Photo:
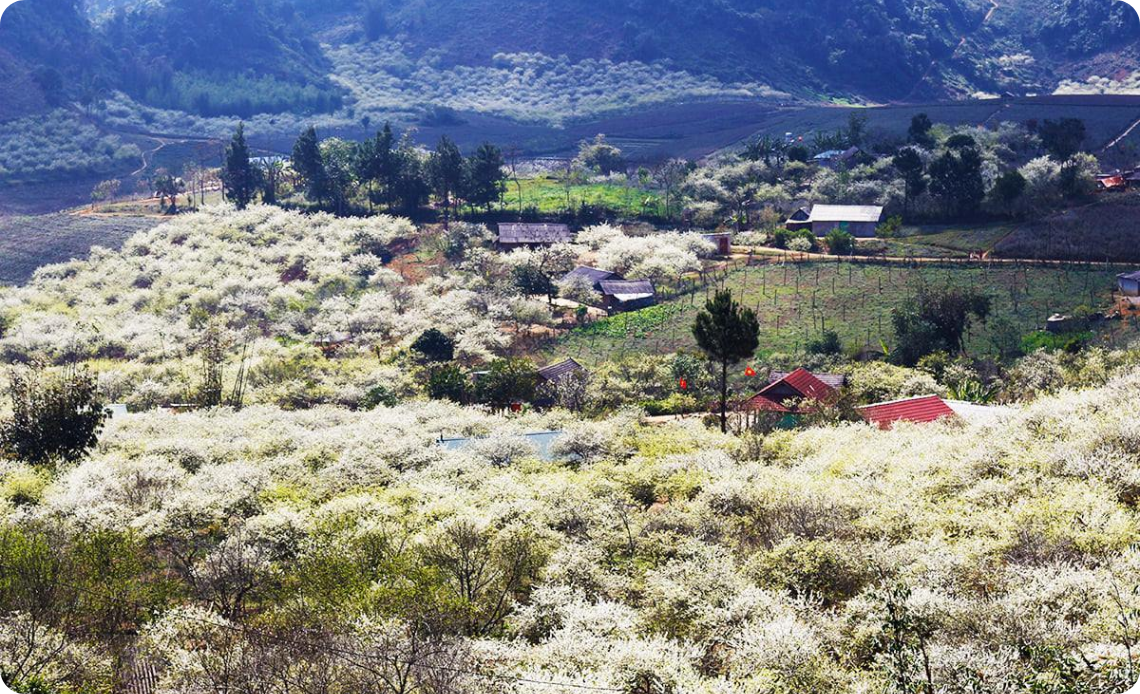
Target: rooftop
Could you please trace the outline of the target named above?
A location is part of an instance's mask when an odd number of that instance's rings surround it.
[[[559,363],[548,366],[538,370],[539,377],[547,381],[554,381],[576,372],[584,371],[583,367],[573,359],[569,358]]]
[[[940,397],[932,395],[875,404],[859,408],[859,412],[865,420],[884,429],[889,429],[898,422],[929,423],[957,416],[954,410]]]
[[[606,280],[599,282],[603,295],[615,297],[622,301],[653,296],[655,295],[655,290],[651,280]]]
[[[1134,271],[1136,272],[1126,273],[1118,275],[1118,278],[1124,280],[1136,281],[1140,281],[1140,271]]]
[[[562,280],[569,280],[578,277],[583,277],[595,284],[604,280],[621,279],[616,273],[587,266],[579,266],[565,275]]]
[[[811,222],[862,222],[877,223],[881,220],[883,212],[883,206],[837,205],[815,205],[811,212]]]
[[[568,242],[573,241],[573,234],[568,226],[564,224],[530,223],[504,223],[499,225],[499,243],[545,243],[550,244]]]

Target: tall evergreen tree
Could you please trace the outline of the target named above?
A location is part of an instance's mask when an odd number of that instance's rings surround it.
[[[733,299],[730,291],[719,291],[715,296],[697,316],[692,331],[699,347],[709,360],[720,366],[720,410],[722,433],[727,431],[728,368],[752,356],[759,345],[759,323],[754,311],[742,306]]]
[[[310,126],[303,132],[295,143],[293,148],[292,159],[293,169],[306,187],[308,196],[319,204],[323,204],[329,192],[328,177],[325,167],[315,127]]]
[[[251,163],[249,150],[244,135],[244,123],[239,123],[231,142],[226,149],[224,170],[222,176],[228,198],[233,201],[239,210],[245,209],[253,199],[258,187],[258,176]]]
[[[907,147],[899,151],[893,159],[893,164],[903,177],[904,185],[904,215],[909,216],[909,209],[911,201],[925,191],[927,186],[924,169],[925,165],[919,152],[914,147]]]
[[[443,210],[445,228],[449,228],[452,206],[456,204],[463,182],[465,171],[463,156],[455,143],[446,136],[442,136],[428,163],[428,178],[431,188]]]
[[[466,195],[468,203],[474,207],[482,207],[490,211],[491,206],[501,200],[506,188],[505,160],[500,149],[489,143],[483,143],[467,161],[467,178]]]

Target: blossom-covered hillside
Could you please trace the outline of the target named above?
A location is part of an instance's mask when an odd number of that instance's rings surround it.
[[[290,414],[271,408],[178,415],[154,412],[114,421],[93,457],[53,479],[14,461],[2,467],[0,557],[0,660],[7,676],[67,691],[118,691],[134,672],[151,671],[161,692],[265,691],[374,692],[563,692],[569,684],[618,692],[1120,692],[1132,678],[1137,619],[1140,423],[1133,413],[1140,377],[1131,372],[1098,389],[1047,397],[991,425],[944,424],[882,432],[862,424],[738,439],[710,432],[695,423],[646,428],[631,414],[588,423],[562,413],[505,420],[476,410],[426,403],[356,414],[331,407]],[[540,460],[518,433],[564,427],[554,461]],[[445,450],[433,441],[441,434],[491,435],[462,451]]]

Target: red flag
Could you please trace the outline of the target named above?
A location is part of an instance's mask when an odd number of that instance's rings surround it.
[[[688,383],[686,379],[680,379],[679,384],[681,389],[686,391],[688,387]]]
[[[747,367],[745,373],[746,377],[755,377],[756,375],[756,371],[751,367]]]

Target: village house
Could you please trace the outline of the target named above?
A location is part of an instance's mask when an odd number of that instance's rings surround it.
[[[612,279],[600,281],[599,286],[602,297],[603,308],[612,313],[617,313],[641,309],[652,306],[656,303],[656,293],[653,283],[648,280],[622,280]]]
[[[1131,273],[1120,274],[1118,277],[1118,284],[1120,293],[1127,297],[1136,297],[1140,296],[1140,271],[1136,271]]]
[[[579,277],[586,279],[596,291],[601,292],[600,282],[608,280],[618,280],[623,279],[616,273],[587,266],[578,266],[562,277],[561,282],[565,283]]]
[[[931,395],[874,404],[858,408],[859,414],[868,422],[884,430],[892,429],[897,423],[906,422],[919,424],[930,423],[946,419],[952,419],[958,416],[948,403],[938,396]]]
[[[558,382],[577,375],[586,373],[586,369],[572,358],[569,358],[561,362],[547,366],[538,370],[538,374],[541,381],[548,383]]]
[[[838,205],[815,205],[810,212],[805,208],[800,208],[790,216],[784,225],[789,231],[810,230],[818,237],[823,237],[837,228],[859,238],[872,238],[876,236],[877,228],[882,219],[884,209],[880,206]]]
[[[533,223],[501,223],[499,227],[498,245],[501,250],[511,250],[519,248],[536,248],[572,242],[574,238],[574,234],[566,224]]]
[[[796,415],[818,410],[821,405],[833,404],[838,398],[838,388],[831,385],[802,367],[793,372],[772,379],[769,385],[745,403],[745,409],[751,411],[762,411]]]

